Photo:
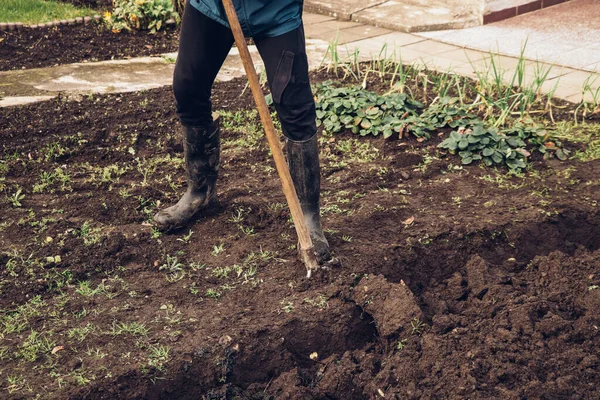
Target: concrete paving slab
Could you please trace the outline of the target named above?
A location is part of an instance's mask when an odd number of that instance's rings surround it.
[[[326,15],[311,13],[304,13],[303,16],[303,23],[305,27],[309,25],[310,25],[327,21],[335,20],[335,17],[330,16]]]
[[[344,29],[344,32],[349,33],[353,33],[357,34],[361,36],[361,40],[364,39],[379,37],[390,34],[394,34],[394,31],[387,29],[365,24],[360,25],[355,27]]]
[[[588,70],[592,72],[600,73],[600,63],[595,63],[597,64],[592,64],[586,67],[586,70]]]
[[[170,84],[172,80],[174,65],[156,57],[139,59],[132,62],[112,61],[90,64],[72,64],[67,66],[59,67],[54,71],[56,75],[51,79],[38,82],[29,82],[34,88],[50,92],[83,92],[106,93],[131,92],[156,88]]]
[[[480,25],[480,17],[479,2],[467,0],[404,0],[402,1],[387,1],[381,4],[367,8],[352,14],[352,21],[364,22],[376,26],[407,32],[426,31],[448,29],[455,29],[476,26]]]
[[[444,73],[452,73],[465,64],[466,63],[454,60],[445,58],[438,55],[422,55],[419,59],[415,61],[416,66],[420,65],[428,69]]]
[[[359,34],[348,32],[345,29],[340,31],[331,31],[323,33],[316,35],[312,35],[309,37],[316,39],[320,39],[329,43],[333,43],[334,41],[339,45],[345,45],[345,44],[361,40],[364,38]]]
[[[386,2],[388,0],[304,0],[304,10],[311,13],[316,13],[323,14],[335,17],[341,20],[350,20],[353,14],[367,8],[375,6]]]
[[[560,76],[560,80],[561,84],[573,86],[578,86],[581,90],[584,84],[588,84],[593,89],[600,87],[600,74],[587,72],[588,71],[574,71],[567,74]]]
[[[600,62],[600,51],[591,51],[587,48],[578,48],[567,52],[556,54],[552,56],[552,61],[556,64],[560,65],[573,67],[581,69],[587,69],[587,66]]]
[[[468,63],[478,61],[489,57],[489,54],[481,51],[459,48],[455,48],[439,54],[445,58],[453,60],[460,61],[464,63]]]
[[[335,41],[340,45],[362,40],[387,34],[392,32],[392,31],[385,29],[362,24],[345,29],[337,30],[316,31],[312,30],[307,36],[308,38],[319,39],[323,40],[329,43]]]
[[[392,32],[394,33],[387,34],[374,38],[373,41],[378,43],[385,44],[396,47],[405,46],[410,44],[420,42],[422,42],[426,39],[414,35],[402,32]]]
[[[8,107],[10,106],[23,105],[43,101],[49,100],[55,97],[51,95],[47,95],[43,96],[22,96],[6,97],[0,98],[0,107]]]
[[[311,32],[313,31],[317,31],[320,29],[327,31],[335,31],[342,30],[359,26],[363,26],[365,25],[357,22],[347,21],[332,20],[330,21],[326,21],[314,24],[310,28]]]
[[[524,43],[527,43],[524,57],[550,63],[554,63],[579,69],[593,70],[592,66],[598,65],[600,50],[600,2],[596,0],[573,0],[557,5],[488,25],[453,31],[424,32],[417,35],[477,50],[498,52],[506,55],[519,56]]]
[[[405,63],[409,63],[426,54],[425,53],[410,49],[402,50],[401,45],[397,45],[393,40],[379,40],[383,37],[375,37],[377,38],[368,39],[352,42],[340,47],[339,53],[345,57],[353,55],[355,51],[359,51],[359,61],[369,61],[375,58],[387,59],[391,58]]]
[[[586,93],[579,93],[575,94],[565,97],[565,100],[575,103],[579,103],[583,101],[583,102],[592,103],[597,102],[597,95],[595,99],[594,94],[593,94],[589,92],[584,92]]]
[[[171,85],[174,67],[174,63],[165,60],[177,58],[175,52],[159,57],[146,57],[127,60],[114,60],[101,62],[68,64],[49,68],[9,71],[0,72],[0,95],[3,99],[0,106],[5,106],[23,104],[54,97],[57,92],[86,94],[87,93],[111,93],[137,91]],[[245,75],[238,50],[233,47],[216,79],[225,81]],[[320,65],[328,46],[326,42],[319,40],[307,40],[306,49],[310,67],[314,69]],[[263,70],[263,65],[255,46],[250,46],[250,51],[258,71]]]
[[[436,54],[453,51],[457,48],[455,45],[448,44],[437,41],[431,40],[427,40],[415,43],[404,46],[405,48],[410,49],[417,50],[427,54]]]
[[[559,84],[554,93],[554,97],[560,98],[566,100],[576,103],[581,101],[582,97],[581,92],[581,88],[576,86],[572,86],[561,84]]]

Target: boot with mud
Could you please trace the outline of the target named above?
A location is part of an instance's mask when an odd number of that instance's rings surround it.
[[[187,178],[187,190],[178,203],[159,212],[154,217],[154,223],[160,231],[168,231],[182,227],[191,221],[201,211],[215,207],[218,203],[216,189],[216,183],[219,169],[220,149],[219,133],[220,131],[218,115],[208,127],[201,127],[182,126],[184,155]]]
[[[324,264],[332,260],[329,245],[324,235],[321,224],[320,215],[320,168],[317,135],[315,134],[312,138],[304,141],[294,141],[286,138],[286,146],[289,169],[301,206],[319,264]]]

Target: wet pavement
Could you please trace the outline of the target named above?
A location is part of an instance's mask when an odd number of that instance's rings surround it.
[[[520,56],[522,51],[526,59],[538,60],[560,66],[592,71],[600,71],[600,0],[575,0],[495,23],[483,26],[458,30],[420,33],[421,36],[472,49],[491,51],[510,56]]]

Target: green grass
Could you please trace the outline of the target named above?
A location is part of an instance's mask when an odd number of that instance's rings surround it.
[[[90,8],[79,8],[67,3],[60,3],[53,0],[2,0],[0,3],[0,22],[21,22],[27,24],[35,24],[57,20],[88,16],[94,13]]]

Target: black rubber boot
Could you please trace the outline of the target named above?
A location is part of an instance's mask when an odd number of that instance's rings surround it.
[[[330,261],[331,257],[328,243],[323,233],[320,218],[320,169],[317,136],[316,133],[311,139],[304,141],[294,141],[286,139],[287,158],[291,176],[304,214],[306,223],[308,227],[318,261],[321,264]]]
[[[154,217],[154,221],[157,228],[163,231],[167,231],[185,226],[198,213],[217,204],[216,183],[218,174],[220,157],[219,122],[217,117],[209,127],[198,127],[182,126],[183,143],[188,189],[178,203],[157,213]]]

